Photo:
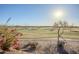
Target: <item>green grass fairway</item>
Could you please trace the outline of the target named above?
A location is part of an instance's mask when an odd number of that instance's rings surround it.
[[[27,39],[28,38],[57,38],[57,30],[55,29],[56,30],[44,29],[45,28],[41,29],[43,28],[38,29],[40,28],[34,29],[25,29],[21,28],[23,29],[19,29],[16,31],[23,33],[23,36],[21,38]],[[69,29],[65,30],[64,29],[64,34],[62,36],[65,38],[78,39],[79,39],[79,28],[72,28],[71,32]]]

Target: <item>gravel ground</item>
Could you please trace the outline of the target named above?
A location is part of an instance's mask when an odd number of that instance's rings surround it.
[[[79,40],[77,39],[66,39],[66,42],[63,48],[59,48],[61,49],[57,51],[57,39],[55,38],[39,38],[37,39],[29,39],[25,40],[27,39],[22,39],[21,42],[21,48],[26,45],[30,42],[38,42],[37,49],[33,51],[29,52],[31,53],[38,54],[78,54],[79,52]],[[24,50],[28,49],[26,48],[22,49]],[[29,51],[24,51],[27,52]],[[66,52],[63,52],[64,51]]]
[[[21,50],[9,51],[2,52],[1,54],[79,54],[79,40],[77,39],[66,39],[65,44],[64,43],[63,47],[58,47],[57,44],[57,39],[55,38],[39,38],[37,39],[23,39],[19,40],[21,41]],[[32,43],[38,43],[38,46],[37,44],[35,49],[33,49],[29,47],[27,48],[28,47],[22,48],[25,46],[29,43],[31,42]],[[60,40],[62,40],[61,38]],[[0,51],[1,51],[1,50],[0,49]]]

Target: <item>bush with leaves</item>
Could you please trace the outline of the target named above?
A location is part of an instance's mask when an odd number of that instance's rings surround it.
[[[19,39],[20,36],[22,36],[22,34],[17,32],[16,29],[12,29],[4,27],[0,28],[0,48],[3,50],[9,50],[10,46],[11,47],[14,49],[19,49],[20,48],[20,44],[18,39]]]

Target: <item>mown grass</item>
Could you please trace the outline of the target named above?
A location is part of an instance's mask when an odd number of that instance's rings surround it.
[[[36,29],[32,30],[31,28],[31,30],[27,29],[22,29],[20,30],[16,30],[19,32],[23,33],[23,36],[20,38],[57,38],[57,30],[53,30],[47,29],[49,30],[41,29]],[[71,32],[69,29],[65,30],[64,29],[64,34],[62,36],[66,38],[77,39],[79,39],[79,31],[75,31],[78,30],[79,30],[78,28],[74,28],[74,30],[73,28]]]

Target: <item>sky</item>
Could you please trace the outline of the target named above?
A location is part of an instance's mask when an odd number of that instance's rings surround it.
[[[11,18],[11,19],[8,23],[8,25],[21,25],[26,26],[24,25],[29,26],[52,26],[53,24],[56,20],[55,15],[54,17],[54,12],[55,14],[56,10],[62,10],[63,11],[63,15],[61,19],[63,19],[63,21],[66,21],[70,24],[79,25],[79,5],[77,4],[0,4],[0,22],[1,26],[2,24],[6,24],[5,23],[10,16]]]

